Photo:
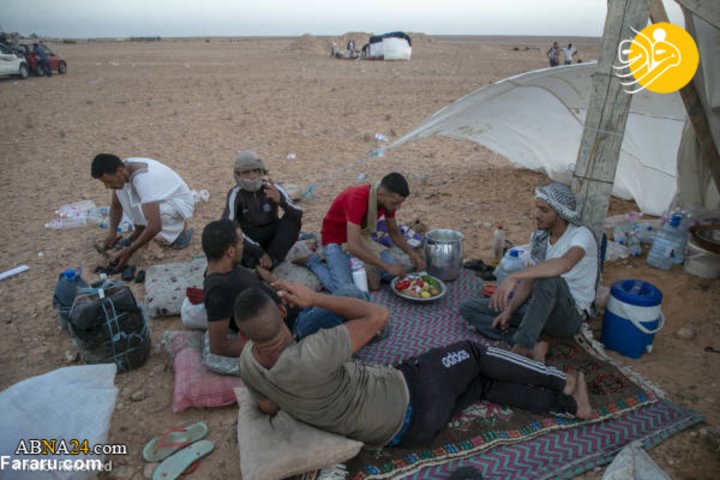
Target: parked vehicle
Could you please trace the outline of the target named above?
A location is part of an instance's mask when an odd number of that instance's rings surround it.
[[[19,47],[23,52],[31,73],[41,76],[43,76],[47,74],[39,64],[38,58],[33,51],[33,46],[26,44],[20,44]],[[53,52],[50,48],[43,44],[42,46],[47,54],[51,71],[60,74],[65,74],[67,71],[67,63],[62,57]]]
[[[18,76],[22,79],[27,78],[30,72],[29,65],[24,57],[13,52],[11,48],[3,44],[0,44],[0,75],[13,75]]]

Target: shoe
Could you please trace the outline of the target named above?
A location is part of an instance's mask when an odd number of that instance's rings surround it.
[[[171,249],[180,250],[185,248],[189,245],[192,238],[193,232],[193,228],[188,228],[183,232],[181,233],[171,245]]]
[[[146,274],[147,273],[143,270],[139,270],[135,276],[135,283],[144,283]]]
[[[136,268],[135,266],[127,265],[122,270],[121,274],[121,278],[122,280],[127,282],[132,281],[135,277]]]
[[[158,462],[165,459],[179,450],[205,437],[208,432],[208,427],[203,421],[183,427],[174,428],[163,434],[150,440],[145,446],[143,450],[143,458],[149,462]]]
[[[186,469],[201,458],[211,453],[214,449],[214,443],[208,440],[200,440],[180,450],[160,463],[153,473],[152,480],[174,480],[181,476]]]

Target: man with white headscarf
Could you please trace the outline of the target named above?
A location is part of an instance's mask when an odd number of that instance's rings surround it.
[[[535,217],[537,228],[531,238],[531,266],[509,275],[498,288],[490,299],[472,300],[461,305],[460,312],[464,319],[486,337],[511,342],[514,351],[539,361],[544,361],[549,345],[540,339],[541,333],[556,337],[570,337],[578,333],[583,321],[589,318],[595,296],[599,269],[597,242],[590,229],[582,224],[577,213],[575,196],[566,186],[556,183],[537,189],[535,203]]]
[[[253,268],[259,266],[264,269],[271,270],[284,260],[290,249],[297,239],[301,229],[302,209],[294,204],[285,190],[266,176],[268,172],[263,161],[254,151],[240,151],[234,160],[234,177],[237,185],[228,192],[224,211],[221,218],[236,221],[244,234],[244,250],[242,262],[246,267]],[[285,213],[279,219],[279,208]]]

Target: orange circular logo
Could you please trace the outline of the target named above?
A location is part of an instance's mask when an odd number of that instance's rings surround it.
[[[683,28],[669,23],[662,22],[650,25],[637,33],[633,39],[621,42],[618,49],[618,56],[621,66],[613,67],[619,70],[618,76],[624,79],[623,83],[628,93],[635,93],[641,90],[646,89],[656,93],[669,93],[677,91],[690,82],[696,72],[699,61],[699,54],[694,40]]]

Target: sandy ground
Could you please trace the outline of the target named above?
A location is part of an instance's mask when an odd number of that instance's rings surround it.
[[[70,335],[60,330],[50,304],[57,273],[68,267],[82,266],[91,273],[99,260],[89,245],[103,233],[95,227],[55,232],[43,228],[59,205],[87,198],[108,205],[109,193],[89,175],[91,157],[102,151],[124,156],[146,156],[160,160],[178,171],[192,188],[210,190],[210,202],[199,205],[192,223],[196,231],[221,214],[225,193],[232,183],[231,163],[237,149],[255,149],[265,158],[275,180],[295,184],[319,183],[315,199],[305,203],[305,230],[316,232],[331,199],[363,173],[372,181],[395,169],[407,175],[413,192],[398,216],[403,223],[418,218],[432,228],[455,228],[465,233],[466,258],[491,259],[490,240],[494,223],[504,221],[510,240],[524,244],[533,226],[532,199],[535,186],[548,181],[543,174],[514,169],[504,159],[475,144],[436,138],[407,145],[380,158],[368,159],[377,132],[394,139],[458,97],[503,77],[547,66],[544,54],[552,39],[415,36],[413,61],[405,63],[331,60],[328,55],[332,39],[344,46],[346,38],[293,38],[165,41],[157,43],[84,43],[54,46],[69,61],[68,75],[50,78],[0,79],[1,170],[0,271],[26,263],[31,270],[1,283],[0,388],[73,362]],[[719,355],[702,351],[709,344],[720,348],[720,283],[688,276],[679,266],[666,273],[648,268],[641,259],[607,265],[605,286],[618,279],[640,277],[662,288],[668,324],[656,339],[654,352],[635,362],[613,354],[665,390],[671,400],[704,413],[707,423],[677,434],[649,453],[674,479],[720,479],[720,458],[702,429],[717,429],[720,422]],[[143,478],[142,446],[152,437],[179,423],[205,420],[217,450],[202,463],[194,478],[236,478],[240,477],[235,430],[236,407],[170,413],[173,377],[167,353],[157,347],[161,331],[182,328],[178,317],[151,322],[155,349],[144,367],[115,378],[120,391],[108,441],[129,445],[130,455],[114,457],[114,478]],[[202,252],[197,235],[185,252],[166,251],[154,243],[139,259],[140,266],[186,260]],[[596,57],[599,41],[572,38],[584,60]],[[684,325],[698,333],[694,340],[680,340],[673,334]],[[612,201],[611,214],[634,209],[632,202]],[[599,467],[581,478],[601,478]],[[143,286],[132,285],[139,298],[143,297]],[[355,35],[359,46],[365,37]]]

